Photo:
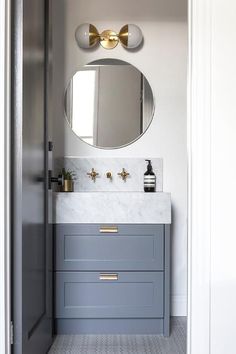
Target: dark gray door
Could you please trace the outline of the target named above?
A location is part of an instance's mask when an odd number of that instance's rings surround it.
[[[48,157],[47,142],[46,75],[46,30],[48,1],[40,0],[15,0],[13,10],[13,68],[13,196],[13,302],[14,354],[45,354],[52,341],[52,308],[51,235],[48,226],[48,199],[47,176]]]

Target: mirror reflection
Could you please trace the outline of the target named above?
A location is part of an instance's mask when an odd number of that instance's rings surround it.
[[[153,117],[154,109],[154,102],[152,90],[146,78],[139,70],[129,63],[120,60],[108,59],[103,59],[88,64],[74,74],[73,78],[70,81],[65,94],[65,114],[71,128],[79,138],[91,145],[102,148],[117,148],[129,144],[141,136],[146,130],[150,124]]]

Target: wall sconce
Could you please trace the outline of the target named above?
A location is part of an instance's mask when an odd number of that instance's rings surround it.
[[[100,34],[95,26],[91,24],[86,23],[78,26],[75,33],[75,36],[78,46],[84,49],[88,49],[94,46],[98,43],[105,49],[112,49],[116,47],[120,41],[125,48],[132,49],[138,47],[141,43],[143,38],[142,33],[139,27],[133,24],[128,24],[122,27],[119,34],[111,30],[105,30]]]

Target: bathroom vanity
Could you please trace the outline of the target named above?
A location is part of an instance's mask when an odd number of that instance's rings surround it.
[[[55,273],[55,320],[57,334],[90,333],[107,333],[160,334],[169,335],[170,300],[170,240],[171,202],[169,193],[113,192],[89,192],[85,193],[54,193],[55,213],[54,217]]]
[[[72,149],[70,153],[62,151],[55,160],[54,171],[55,175],[65,170],[74,172],[77,179],[74,184],[74,193],[54,193],[54,224],[55,316],[56,334],[88,333],[159,334],[169,335],[170,300],[170,241],[171,201],[169,193],[163,193],[163,162],[161,158],[152,158],[152,165],[155,172],[155,184],[151,189],[157,193],[144,193],[144,176],[147,156],[128,157],[128,152],[123,158],[111,153],[111,157],[105,157],[101,149],[110,150],[124,148],[142,138],[150,128],[155,112],[155,97],[152,86],[142,70],[131,63],[117,58],[95,58],[68,71],[66,81],[63,86],[64,97],[65,135],[65,146],[70,140]],[[82,158],[83,148],[94,149],[92,154],[86,153]],[[145,184],[151,184],[150,173]],[[58,141],[58,146],[62,146],[64,142]],[[154,155],[150,145],[150,155]]]

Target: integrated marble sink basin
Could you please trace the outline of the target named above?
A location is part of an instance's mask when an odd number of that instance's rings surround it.
[[[54,193],[53,197],[54,211],[54,223],[107,223],[111,224],[116,223],[138,223],[142,224],[146,223],[151,224],[171,224],[171,197],[170,193],[158,192],[154,193],[134,192],[122,192],[83,192],[61,193]]]

